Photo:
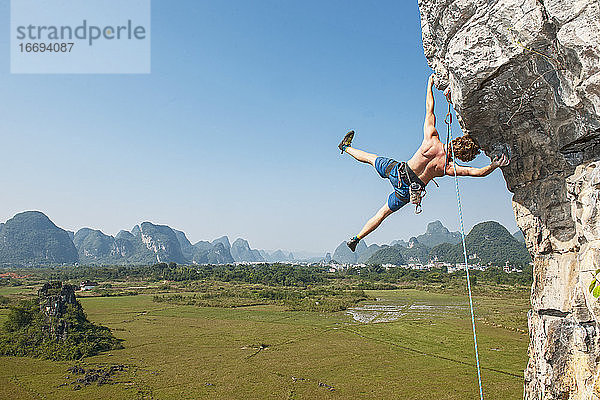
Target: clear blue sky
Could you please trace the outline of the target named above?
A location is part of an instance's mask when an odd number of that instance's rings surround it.
[[[0,222],[23,210],[43,210],[57,225],[72,231],[87,226],[112,234],[146,220],[184,230],[193,242],[225,235],[247,238],[253,248],[320,251],[330,251],[359,230],[365,222],[385,201],[392,187],[368,166],[341,155],[336,146],[347,129],[356,129],[355,147],[400,160],[410,157],[422,140],[425,84],[430,71],[423,53],[417,1],[178,1],[154,0],[152,4],[152,73],[148,75],[10,75],[8,29],[0,39],[0,51],[6,55],[0,65],[2,154]],[[445,177],[439,190],[430,184],[422,215],[415,216],[410,205],[391,216],[366,242],[384,243],[422,233],[427,223],[438,218],[452,230],[458,229],[454,181]],[[464,179],[461,183],[466,227],[491,218],[516,231],[508,190],[499,171],[484,179]],[[444,104],[441,93],[436,91],[438,128],[443,129]],[[0,3],[0,17],[9,25],[9,1]],[[489,159],[481,155],[472,165],[488,164]]]

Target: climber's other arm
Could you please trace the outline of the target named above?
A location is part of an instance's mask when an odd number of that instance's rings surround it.
[[[499,167],[503,167],[509,165],[510,161],[507,156],[503,154],[502,156],[494,159],[491,164],[485,167],[480,168],[460,166],[456,166],[454,162],[450,162],[446,170],[446,174],[452,176],[455,174],[454,168],[456,168],[456,175],[459,176],[485,177]]]

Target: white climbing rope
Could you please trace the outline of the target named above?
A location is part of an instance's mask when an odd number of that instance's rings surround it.
[[[461,233],[466,275],[471,317],[476,362],[478,378],[480,400],[484,400],[481,376],[481,372],[478,351],[478,347],[476,331],[470,279],[466,246],[462,209],[458,178],[456,171],[456,161],[454,153],[454,149],[452,143],[453,138],[451,125],[452,123],[451,102],[448,97],[448,113],[445,121],[448,127],[448,144],[451,150],[452,155],[452,159],[454,162],[454,169],[453,167],[457,198],[458,210]]]

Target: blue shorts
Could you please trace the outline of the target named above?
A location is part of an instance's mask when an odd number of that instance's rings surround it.
[[[394,192],[389,195],[387,203],[391,211],[394,212],[398,210],[409,202],[410,196],[408,183],[398,177],[398,167],[402,164],[400,163],[390,171],[389,178],[386,174],[386,170],[394,160],[384,157],[377,157],[375,161],[375,168],[381,177],[385,179],[389,179],[391,184],[394,188]]]

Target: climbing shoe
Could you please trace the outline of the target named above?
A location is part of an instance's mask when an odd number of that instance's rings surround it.
[[[355,236],[346,243],[352,252],[355,252],[357,246],[360,241],[360,239],[359,239]]]
[[[338,146],[338,147],[341,151],[342,155],[347,147],[351,146],[351,145],[355,132],[352,130],[346,134],[341,142]]]

